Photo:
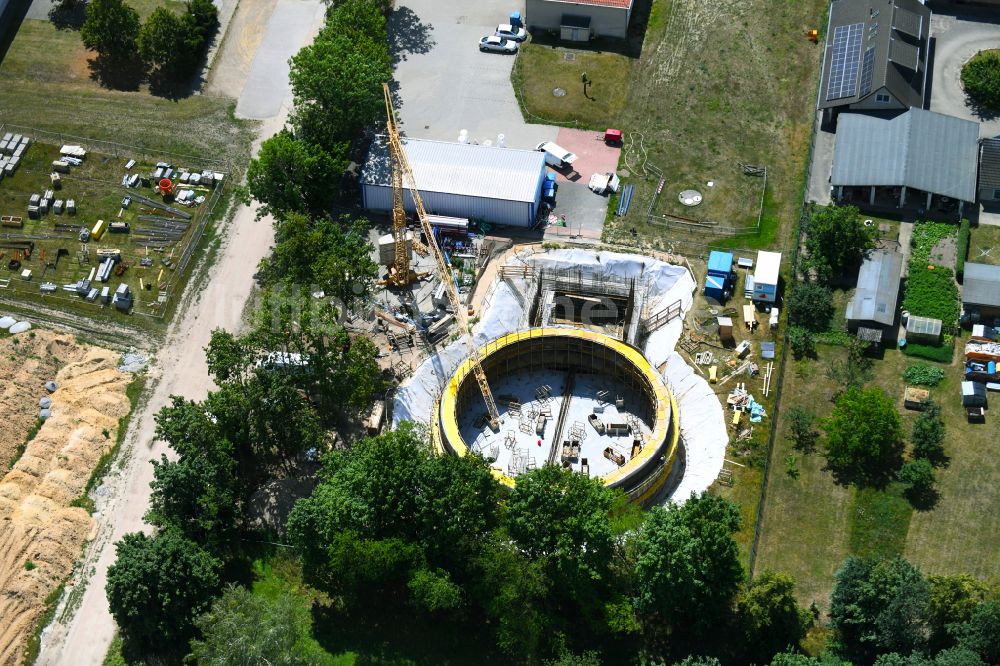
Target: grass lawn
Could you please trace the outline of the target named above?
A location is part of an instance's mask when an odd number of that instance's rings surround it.
[[[127,90],[110,90],[93,78],[89,61],[94,55],[83,47],[77,30],[59,27],[47,20],[26,19],[9,29],[17,31],[8,51],[0,63],[0,122],[93,139],[101,139],[168,152],[242,161],[248,157],[253,124],[234,120],[232,113],[235,101],[227,98],[193,95],[172,99],[152,95],[144,84],[137,82]],[[141,0],[132,4],[144,19],[157,6],[164,5],[180,12],[184,5],[180,1]]]
[[[966,422],[958,396],[961,367],[958,357],[946,370],[945,380],[930,392],[941,407],[946,426],[946,453],[952,458],[949,467],[938,471],[940,501],[929,511],[914,511],[902,497],[900,484],[892,484],[884,491],[859,490],[835,484],[820,450],[811,454],[798,453],[784,436],[776,439],[756,571],[775,570],[794,575],[800,599],[805,605],[813,601],[826,609],[835,571],[848,554],[903,555],[931,574],[967,572],[986,580],[1000,577],[1000,562],[995,555],[1000,549],[1000,518],[994,509],[1000,504],[1000,490],[995,482],[1000,476],[1000,444],[995,435],[995,424],[973,425]],[[825,372],[828,362],[847,356],[845,348],[820,346],[818,360],[790,361],[784,380],[782,412],[794,405],[809,407],[821,419],[832,411],[831,394],[840,387]],[[890,393],[902,414],[904,433],[908,434],[917,413],[902,409],[902,371],[913,362],[921,362],[890,348],[874,364],[873,384]],[[800,475],[797,481],[784,474],[783,461],[788,454],[797,456]],[[779,419],[779,436],[785,428]]]
[[[578,123],[582,126],[600,130],[616,126],[625,104],[630,73],[635,61],[619,53],[572,49],[554,45],[527,42],[522,44],[515,65],[514,78],[526,108],[534,115],[542,119],[562,123]],[[590,81],[585,98],[581,78],[584,72]],[[565,93],[558,97],[552,93],[556,88]]]
[[[1000,226],[979,226],[971,229],[971,232],[967,262],[982,263],[996,265],[1000,265]]]
[[[641,134],[644,152],[635,147],[623,159],[623,166],[635,175],[626,181],[636,184],[632,205],[637,212],[646,210],[659,182],[642,166],[645,159],[663,172],[666,183],[653,213],[676,213],[678,191],[691,186],[707,197],[689,216],[727,226],[748,227],[756,223],[760,194],[759,178],[745,177],[739,163],[768,166],[768,192],[765,206],[762,239],[732,239],[737,245],[787,247],[801,199],[803,174],[811,133],[816,82],[822,48],[806,40],[805,29],[822,24],[827,5],[824,0],[782,3],[753,0],[742,3],[720,3],[697,0],[655,0],[642,54],[633,71],[627,106],[620,124],[625,131]],[[608,239],[630,240],[633,227],[642,241],[662,246],[669,240],[715,241],[719,236],[648,224],[642,215],[632,215],[625,224],[613,223],[605,227]]]

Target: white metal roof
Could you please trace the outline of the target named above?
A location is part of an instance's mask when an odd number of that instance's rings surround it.
[[[414,173],[419,192],[435,192],[503,200],[529,202],[535,201],[546,158],[542,152],[498,147],[403,138],[404,149]],[[384,138],[378,137],[374,142],[363,170],[361,182],[367,185],[391,186],[391,178],[388,151]],[[410,188],[404,178],[404,187]]]
[[[757,257],[756,268],[754,272],[754,278],[755,284],[777,285],[780,271],[781,256],[781,252],[759,251]]]

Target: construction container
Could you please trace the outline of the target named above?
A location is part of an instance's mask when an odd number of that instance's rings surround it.
[[[44,215],[48,213],[50,205],[50,199],[46,198],[42,198],[39,203],[38,209],[41,214]]]
[[[101,289],[100,297],[103,304],[107,305],[110,301],[110,289],[107,285]]]
[[[99,241],[105,232],[107,227],[106,223],[102,220],[98,220],[94,226],[91,231],[91,238],[95,241]]]
[[[54,190],[60,190],[62,186],[60,174],[56,172],[52,172],[50,175],[50,182]]]
[[[34,205],[28,205],[28,215],[29,219],[40,219],[40,214],[39,207]]]
[[[69,215],[76,215],[76,205],[74,199],[68,199],[66,202],[66,210]]]
[[[393,264],[395,260],[395,242],[393,234],[387,234],[379,238],[378,243],[378,247],[379,261],[380,265],[388,266]],[[406,248],[408,256],[412,256],[412,247],[413,235],[411,231],[406,231]]]
[[[128,233],[130,230],[130,226],[128,222],[120,221],[114,221],[109,226],[109,231],[112,233]]]
[[[64,211],[64,201],[60,199],[56,199],[53,204],[53,212],[58,215],[61,215]]]
[[[67,174],[70,173],[70,166],[68,162],[61,160],[56,160],[52,162],[52,168],[55,172]]]

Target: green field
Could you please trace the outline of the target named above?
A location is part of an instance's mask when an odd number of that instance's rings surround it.
[[[234,100],[202,94],[193,94],[171,98],[152,95],[143,80],[117,81],[115,90],[96,78],[90,62],[95,55],[83,47],[77,30],[45,20],[25,19],[21,24],[9,26],[9,31],[17,31],[0,65],[0,122],[91,139],[111,141],[156,150],[242,163],[248,158],[254,124],[233,119]],[[173,0],[142,0],[131,3],[143,18],[161,4],[180,11],[184,4]]]
[[[795,577],[801,601],[827,607],[835,570],[848,554],[901,554],[919,565],[925,572],[954,574],[965,571],[983,579],[1000,578],[1000,563],[994,555],[1000,547],[1000,519],[994,508],[1000,504],[1000,490],[994,482],[1000,472],[1000,443],[995,436],[995,424],[978,425],[968,424],[958,398],[961,366],[958,360],[946,368],[945,380],[932,390],[932,397],[941,405],[946,427],[946,452],[951,458],[949,467],[938,471],[940,500],[930,511],[913,511],[901,497],[896,483],[883,492],[863,491],[837,484],[827,470],[821,450],[804,456],[783,436],[776,439],[760,541],[757,572],[769,569],[788,572]],[[820,346],[818,360],[790,361],[784,380],[782,412],[795,404],[810,408],[821,418],[833,409],[831,398],[840,386],[825,375],[826,364],[847,355],[844,348]],[[873,383],[885,389],[898,403],[907,435],[916,413],[902,409],[902,372],[913,360],[890,348],[874,365]],[[783,473],[779,463],[788,455],[798,455],[800,476],[794,480]],[[779,435],[784,434],[785,425],[778,421]]]
[[[818,26],[827,6],[827,1],[719,3],[696,0],[654,0],[639,58],[631,58],[609,50],[600,40],[592,47],[574,48],[575,60],[565,61],[566,49],[528,43],[519,57],[513,78],[529,114],[562,123],[576,121],[588,127],[618,126],[627,133],[620,168],[636,187],[628,218],[620,223],[610,218],[605,228],[605,240],[665,247],[670,242],[714,243],[727,235],[723,228],[751,230],[757,225],[762,200],[763,178],[746,175],[740,164],[768,167],[768,184],[759,237],[743,237],[727,241],[739,247],[784,247],[797,216],[812,127],[816,79],[822,47],[806,40],[806,28]],[[654,215],[682,217],[708,223],[697,231],[672,219],[649,225],[644,214],[657,189],[659,170],[665,183],[653,209]],[[696,189],[705,198],[699,206],[685,207],[677,197],[685,189]],[[595,100],[584,99],[580,76],[586,70]],[[617,100],[617,89],[628,78],[627,95]],[[551,95],[555,86],[568,90],[564,98]]]
[[[967,262],[980,263],[995,265],[1000,265],[1000,226],[990,226],[983,225],[972,228],[971,232]]]

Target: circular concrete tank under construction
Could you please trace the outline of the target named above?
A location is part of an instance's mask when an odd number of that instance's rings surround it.
[[[606,485],[622,489],[633,501],[646,502],[662,491],[678,454],[679,426],[676,403],[661,378],[641,352],[619,340],[592,331],[561,327],[531,329],[499,337],[480,348],[480,358],[500,414],[499,430],[490,429],[486,408],[469,360],[464,361],[446,383],[433,426],[433,440],[444,451],[461,456],[475,450],[489,460],[498,480],[512,487],[518,474],[549,463],[602,479]]]

